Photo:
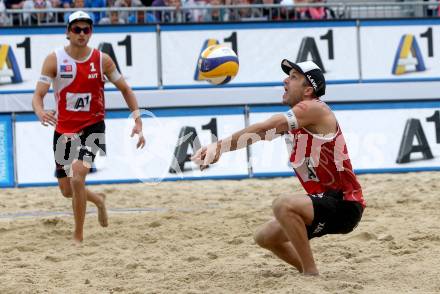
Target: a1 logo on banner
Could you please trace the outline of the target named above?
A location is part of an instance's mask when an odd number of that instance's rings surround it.
[[[321,54],[316,43],[315,38],[308,36],[302,39],[299,51],[296,60],[297,63],[309,60],[313,60],[321,69],[324,73],[326,72],[323,61],[322,62]],[[333,34],[333,30],[330,29],[326,34],[320,36],[320,40],[328,40],[328,59],[333,61],[334,57],[334,49]]]
[[[414,153],[421,153],[423,160],[429,160],[434,158],[431,148],[429,144],[420,120],[413,118],[409,118],[406,123],[397,157],[396,163],[401,164],[407,163],[411,162],[411,155]],[[436,110],[432,116],[426,117],[426,121],[434,123],[435,131],[436,143],[440,145],[440,111]],[[414,144],[414,139],[417,139],[418,144]]]
[[[188,150],[191,145],[194,154],[201,148],[201,144],[197,133],[195,128],[191,126],[185,126],[181,128],[175,149],[174,154],[171,165],[168,171],[173,174],[182,174],[185,170],[185,163],[190,161],[191,154],[188,154]],[[206,125],[202,125],[202,130],[209,130],[211,133],[211,141],[212,143],[217,141],[218,134],[217,127],[217,118],[212,118]]]
[[[0,84],[4,82],[3,78],[9,79],[8,83],[12,83],[14,84],[23,82],[20,70],[14,53],[10,45],[6,44],[0,44]]]
[[[396,52],[392,68],[392,75],[400,75],[413,72],[422,72],[426,70],[426,68],[423,55],[420,48],[416,38],[413,34],[404,34],[401,38]],[[428,57],[433,57],[433,34],[432,29],[430,26],[425,33],[420,34],[420,38],[427,38],[428,46]]]

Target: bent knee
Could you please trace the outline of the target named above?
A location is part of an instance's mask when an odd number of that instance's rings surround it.
[[[274,214],[277,219],[287,217],[291,217],[295,215],[301,216],[305,215],[306,206],[312,203],[308,203],[309,199],[303,196],[295,197],[290,196],[279,197],[279,198],[275,199],[272,205],[272,209]]]
[[[71,177],[70,182],[73,187],[77,187],[80,186],[85,185],[85,176],[79,174],[75,174]]]
[[[272,209],[274,214],[277,218],[285,216],[286,214],[290,214],[296,211],[296,205],[295,201],[288,197],[280,197],[276,199],[275,199],[272,205]]]
[[[261,247],[266,248],[266,246],[264,234],[262,229],[258,229],[254,234],[253,238],[254,238],[255,243]]]
[[[72,191],[69,186],[69,188],[61,188],[60,186],[60,190],[62,194],[65,198],[71,198],[72,196]]]
[[[270,242],[267,241],[266,235],[264,232],[264,230],[260,229],[255,232],[253,237],[256,244],[261,247],[267,249],[269,249],[271,246]]]

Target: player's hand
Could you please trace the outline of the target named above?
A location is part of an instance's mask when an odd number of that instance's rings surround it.
[[[196,154],[191,157],[191,160],[195,162],[198,166],[199,165],[201,170],[202,170],[206,169],[209,165],[215,163],[220,159],[221,155],[221,145],[218,141],[207,146],[200,148],[196,153]]]
[[[142,122],[139,117],[139,119],[136,119],[135,124],[132,131],[131,136],[132,137],[136,134],[137,134],[139,138],[137,143],[136,146],[137,148],[141,148],[142,149],[145,145],[145,139],[143,135],[142,128]]]
[[[43,110],[41,111],[36,113],[40,121],[43,126],[50,126],[48,125],[55,126],[57,123],[56,112],[53,110],[51,110],[47,111]]]

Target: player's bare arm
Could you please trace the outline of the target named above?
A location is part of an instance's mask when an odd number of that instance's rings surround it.
[[[303,101],[294,106],[292,109],[285,113],[274,115],[265,121],[254,124],[235,133],[229,137],[209,145],[198,150],[192,158],[196,163],[200,165],[202,169],[206,168],[209,164],[217,162],[223,153],[243,148],[261,140],[271,140],[277,137],[277,135],[283,134],[293,129],[307,128],[313,131],[318,128],[314,126],[320,125],[323,119],[332,119],[332,114],[325,104],[311,100],[312,101]],[[320,129],[323,130],[322,126]]]
[[[57,121],[55,114],[55,112],[51,110],[49,111],[44,110],[44,103],[43,101],[45,96],[49,90],[53,79],[56,76],[57,66],[56,56],[55,53],[51,53],[51,54],[47,56],[43,64],[42,71],[36,86],[33,97],[32,102],[33,109],[35,113],[38,117],[41,123],[45,126],[52,125],[56,125]]]
[[[132,90],[127,83],[124,78],[117,69],[115,64],[111,58],[107,54],[103,53],[103,71],[107,78],[119,89],[123,96],[132,114],[135,121],[135,125],[132,130],[131,137],[132,137],[136,134],[140,137],[137,144],[137,148],[143,148],[145,144],[145,139],[142,132],[142,122],[138,105],[136,98]]]

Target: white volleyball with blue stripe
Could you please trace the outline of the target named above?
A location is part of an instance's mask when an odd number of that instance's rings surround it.
[[[201,77],[211,83],[216,85],[220,85],[225,84],[229,82],[237,75],[239,68],[239,63],[238,58],[235,52],[229,47],[225,45],[213,45],[206,48],[201,54],[199,61],[199,70]]]

